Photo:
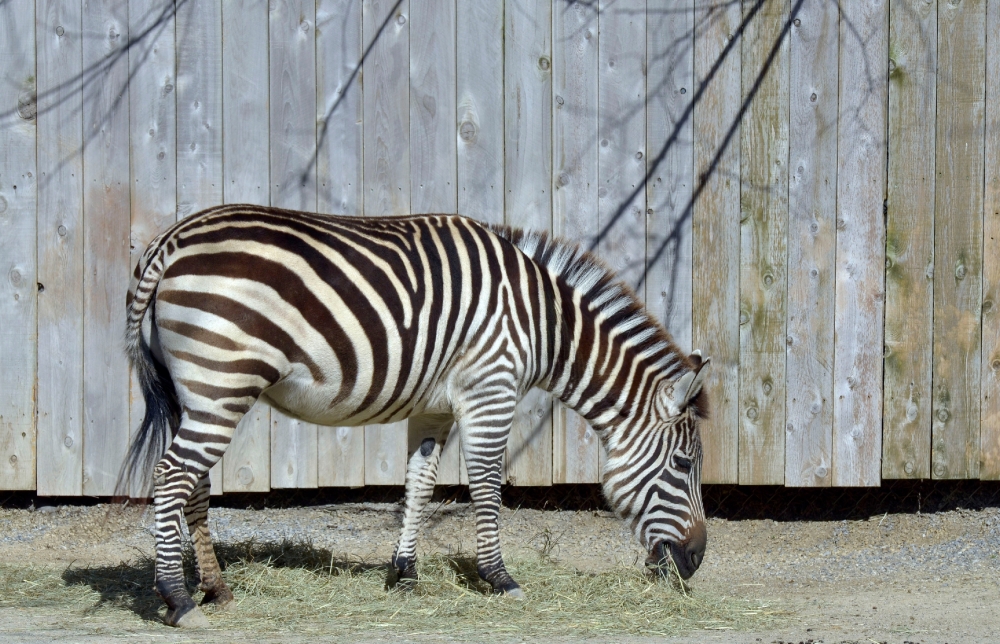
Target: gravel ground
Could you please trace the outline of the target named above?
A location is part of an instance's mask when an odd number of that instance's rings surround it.
[[[703,566],[691,581],[692,591],[765,600],[788,615],[785,626],[766,633],[697,633],[675,641],[766,642],[951,642],[1000,642],[1000,510],[993,508],[923,514],[886,514],[859,521],[798,522],[709,520],[709,546]],[[115,563],[153,552],[150,516],[120,515],[98,505],[49,507],[32,510],[0,508],[0,561],[58,566]],[[399,530],[399,506],[394,504],[355,503],[315,507],[257,510],[221,508],[211,510],[210,524],[217,540],[231,543],[252,538],[259,542],[308,541],[344,559],[387,562]],[[545,551],[557,560],[584,570],[602,570],[621,563],[640,565],[645,555],[620,521],[604,511],[569,512],[502,509],[502,539],[507,553],[523,550]],[[420,552],[474,553],[474,517],[470,505],[455,503],[438,508],[422,530]],[[84,630],[68,630],[48,611],[8,607],[0,610],[0,634],[13,641],[43,641],[62,634],[77,642],[107,636]],[[182,635],[164,628],[146,634],[165,642]]]

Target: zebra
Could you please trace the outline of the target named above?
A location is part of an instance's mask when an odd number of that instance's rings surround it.
[[[226,605],[234,596],[223,580],[207,525],[210,468],[221,458],[241,418],[258,399],[291,416],[319,424],[354,426],[410,419],[403,527],[390,564],[402,582],[415,584],[417,528],[433,492],[441,450],[453,425],[460,434],[476,520],[478,573],[497,593],[523,598],[523,591],[506,570],[500,551],[498,523],[502,461],[517,401],[534,386],[548,391],[591,423],[607,450],[602,489],[613,510],[628,523],[654,564],[672,561],[681,578],[688,579],[700,565],[707,541],[700,487],[702,450],[698,424],[709,413],[702,386],[709,360],[698,352],[685,356],[629,288],[593,255],[574,244],[544,234],[485,224],[457,215],[422,215],[374,218],[329,216],[249,205],[212,207],[178,222],[151,242],[136,266],[127,297],[126,350],[146,402],[146,416],[130,441],[118,488],[153,497],[155,516],[155,589],[167,606],[166,623],[182,627],[208,624],[186,588],[182,565],[182,514],[188,525],[205,604]]]

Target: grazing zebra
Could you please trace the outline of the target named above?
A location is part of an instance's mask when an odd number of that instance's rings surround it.
[[[548,390],[593,424],[607,450],[603,489],[611,505],[631,526],[655,564],[670,556],[684,579],[698,569],[707,541],[699,486],[702,450],[697,423],[707,412],[702,383],[708,359],[680,353],[661,326],[642,308],[634,294],[594,257],[570,243],[539,234],[486,225],[458,216],[425,215],[390,218],[333,217],[237,204],[209,209],[178,223],[151,242],[135,270],[128,297],[127,352],[141,384],[148,411],[131,444],[119,485],[131,491],[152,478],[156,525],[156,589],[168,606],[167,623],[183,627],[207,623],[185,588],[181,560],[181,514],[188,523],[206,602],[223,605],[234,598],[221,576],[206,524],[210,468],[221,458],[241,418],[259,398],[288,415],[326,425],[358,425],[411,419],[403,530],[391,562],[403,581],[416,581],[416,531],[435,483],[441,450],[453,423],[460,433],[476,515],[478,572],[499,593],[523,596],[501,559],[497,522],[500,503],[501,464],[517,401],[533,386]]]

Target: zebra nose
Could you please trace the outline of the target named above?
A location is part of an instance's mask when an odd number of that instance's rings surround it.
[[[699,522],[692,527],[688,541],[685,547],[685,555],[690,565],[690,569],[692,573],[699,567],[703,559],[707,543],[707,533],[703,522]]]

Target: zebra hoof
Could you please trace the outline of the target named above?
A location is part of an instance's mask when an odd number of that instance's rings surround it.
[[[207,628],[211,626],[210,622],[198,606],[194,606],[178,617],[177,611],[168,611],[164,621],[169,625],[185,629]]]
[[[206,591],[201,603],[202,606],[212,606],[218,610],[226,610],[234,606],[234,596],[232,592],[228,587],[223,585],[221,588],[217,587]]]
[[[524,591],[519,587],[515,586],[515,587],[502,591],[502,594],[507,597],[518,600],[524,600],[526,597]]]

